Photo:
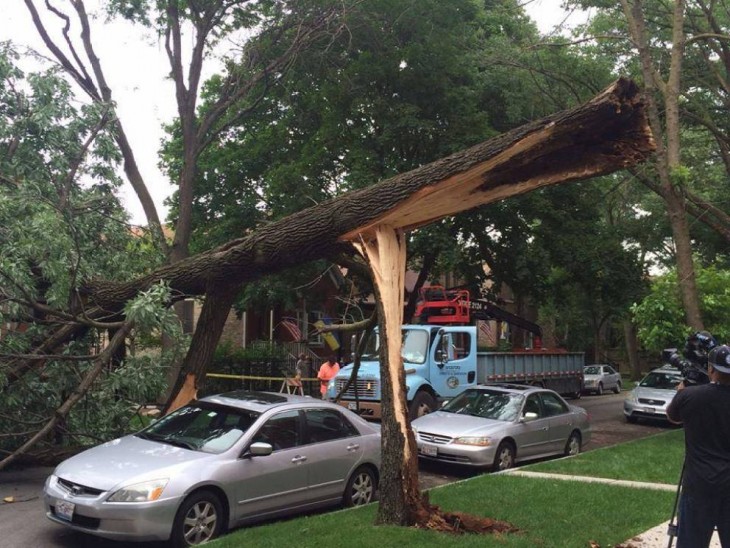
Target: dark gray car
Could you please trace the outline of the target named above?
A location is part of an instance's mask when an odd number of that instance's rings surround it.
[[[380,429],[340,406],[306,397],[284,394],[239,391],[205,398],[166,416],[143,431],[92,448],[61,463],[45,483],[44,500],[47,517],[56,523],[97,536],[117,540],[138,541],[171,539],[176,547],[203,544],[227,529],[253,521],[339,503],[349,507],[373,501],[380,472]]]
[[[517,462],[554,455],[572,455],[580,452],[582,445],[590,440],[591,432],[588,415],[584,409],[570,405],[554,391],[530,386],[503,384],[477,386],[466,390],[447,403],[442,409],[412,421],[420,458],[475,467],[492,467],[498,470],[510,468]]]

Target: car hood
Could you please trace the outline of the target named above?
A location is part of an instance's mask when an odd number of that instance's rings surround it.
[[[54,474],[69,481],[100,490],[107,491],[120,484],[137,479],[141,481],[171,476],[178,470],[172,470],[188,463],[211,458],[215,455],[185,449],[154,441],[146,440],[129,435],[97,446],[68,459],[57,466]]]
[[[420,431],[452,437],[456,437],[470,435],[486,435],[496,431],[504,429],[513,424],[512,422],[496,420],[439,411],[418,418],[413,421],[412,426]]]
[[[676,389],[661,389],[637,386],[632,392],[635,398],[657,399],[661,399],[669,402],[676,394]]]

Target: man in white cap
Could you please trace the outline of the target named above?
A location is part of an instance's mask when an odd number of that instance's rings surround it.
[[[683,424],[685,432],[685,462],[678,516],[677,548],[704,548],[709,546],[713,531],[716,526],[723,547],[730,547],[730,348],[725,344],[712,349],[708,355],[708,369],[709,383],[684,387],[684,382],[678,386],[678,392],[666,410],[670,421]]]

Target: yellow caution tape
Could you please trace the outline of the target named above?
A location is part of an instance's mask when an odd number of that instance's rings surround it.
[[[283,381],[287,379],[284,377],[268,377],[258,376],[238,375],[207,373],[206,376],[212,378],[234,379],[239,380],[258,380],[279,381]],[[319,379],[313,378],[301,378],[300,381],[319,382]]]

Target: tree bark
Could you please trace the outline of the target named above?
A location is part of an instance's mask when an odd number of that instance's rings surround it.
[[[658,190],[665,203],[674,241],[679,285],[687,324],[694,330],[704,329],[700,310],[684,196],[681,187],[673,182],[675,171],[680,165],[681,144],[680,139],[679,106],[682,58],[684,53],[685,37],[683,25],[685,4],[683,0],[675,0],[672,25],[672,43],[670,67],[667,82],[663,81],[653,61],[644,25],[642,0],[620,0],[631,31],[633,41],[639,52],[639,57],[647,91],[647,108],[649,121],[656,140],[657,151],[654,162],[660,183]],[[655,94],[663,98],[664,119],[661,115],[655,98]]]
[[[195,399],[199,390],[203,387],[206,377],[207,366],[211,362],[226,321],[237,294],[237,286],[220,286],[207,293],[190,346],[189,350],[183,361],[178,378],[165,406],[164,413],[171,412]]]
[[[638,340],[635,326],[628,317],[623,323],[627,354],[629,362],[631,374],[631,380],[638,381],[641,377],[641,370],[638,355]]]

